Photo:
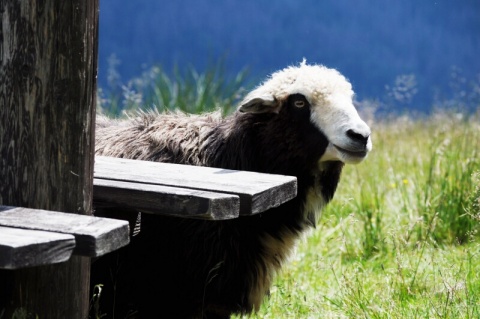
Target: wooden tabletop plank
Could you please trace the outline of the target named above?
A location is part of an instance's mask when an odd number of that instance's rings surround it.
[[[161,185],[175,187],[233,194],[240,196],[240,215],[248,215],[258,213],[279,205],[295,197],[297,188],[297,182],[296,177],[244,171],[239,171],[215,168],[134,160],[118,158],[95,156],[94,177],[98,179],[103,179]]]
[[[82,215],[26,208],[5,206],[0,206],[0,226],[39,230],[69,234],[74,235],[76,242],[76,246],[73,253],[79,255],[93,257],[100,256],[124,246],[129,243],[129,225],[127,221]]]
[[[75,247],[75,239],[72,235],[42,231],[4,227],[0,226],[0,269],[14,269],[37,266],[56,263],[67,261],[70,257]]]
[[[236,218],[239,214],[240,200],[238,196],[227,194],[158,185],[136,183],[101,179],[94,178],[94,200],[96,204],[114,204],[126,208],[134,208],[144,212],[160,214],[174,215],[184,217],[219,220]]]

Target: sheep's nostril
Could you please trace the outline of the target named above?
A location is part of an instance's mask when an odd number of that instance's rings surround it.
[[[366,145],[368,141],[369,137],[369,133],[368,135],[364,134],[366,135],[353,131],[355,130],[349,129],[346,133],[348,137],[355,141],[360,142]]]

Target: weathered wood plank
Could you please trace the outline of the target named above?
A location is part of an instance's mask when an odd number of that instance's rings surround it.
[[[295,177],[279,175],[205,167],[143,161],[109,157],[95,156],[94,177],[98,179],[103,179],[151,184],[225,193],[234,194],[240,196],[240,215],[248,215],[258,213],[279,205],[295,197],[297,188],[297,181]]]
[[[17,207],[0,206],[0,226],[14,227],[35,230],[39,230],[69,234],[75,236],[76,246],[73,253],[79,255],[93,257],[99,256],[115,250],[129,243],[129,225],[127,221],[73,214],[42,210]]]
[[[75,239],[72,235],[42,231],[13,228],[0,226],[0,268],[5,269],[16,269],[56,263],[67,261],[72,254],[75,244]]]
[[[109,203],[121,206],[127,208],[134,208],[144,212],[159,214],[165,214],[185,217],[218,220],[237,218],[239,214],[240,201],[238,196],[234,195],[181,188],[158,185],[136,183],[99,179],[94,179],[94,193],[95,203]]]

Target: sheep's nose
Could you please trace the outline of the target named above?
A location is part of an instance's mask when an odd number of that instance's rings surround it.
[[[353,141],[361,143],[364,145],[367,145],[370,135],[370,131],[368,130],[357,131],[352,129],[349,129],[346,133],[348,137],[352,139]]]

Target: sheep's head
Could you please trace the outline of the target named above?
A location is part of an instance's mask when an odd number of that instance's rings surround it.
[[[254,113],[279,113],[283,104],[292,95],[301,95],[306,99],[305,103],[299,102],[294,106],[301,107],[310,107],[310,121],[324,134],[328,141],[328,146],[319,161],[341,161],[345,163],[358,163],[365,158],[372,147],[369,127],[359,116],[353,104],[353,91],[350,83],[338,71],[319,65],[307,65],[305,61],[298,66],[289,67],[275,73],[265,82],[247,95],[238,108],[239,112]]]

